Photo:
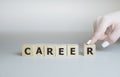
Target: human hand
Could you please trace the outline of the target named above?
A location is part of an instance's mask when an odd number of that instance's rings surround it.
[[[94,29],[94,33],[91,39],[91,40],[88,41],[87,44],[93,44],[97,42],[98,40],[102,40],[102,42],[103,40],[102,47],[104,47],[104,48],[114,43],[119,39],[120,35],[120,11],[118,12],[112,13],[107,15],[98,17],[95,22]]]

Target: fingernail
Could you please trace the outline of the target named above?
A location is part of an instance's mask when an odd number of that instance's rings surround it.
[[[86,43],[89,44],[91,43],[91,40],[90,40]]]
[[[107,41],[106,41],[102,43],[102,47],[105,48],[109,46],[111,44]]]

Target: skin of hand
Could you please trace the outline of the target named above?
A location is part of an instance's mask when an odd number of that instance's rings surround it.
[[[103,41],[102,46],[103,47],[105,48],[106,47],[116,42],[120,37],[120,11],[119,11],[117,12],[116,12],[102,16],[98,17],[95,22],[94,27],[94,33],[92,37],[87,43],[88,44],[95,44],[98,40],[102,40]]]

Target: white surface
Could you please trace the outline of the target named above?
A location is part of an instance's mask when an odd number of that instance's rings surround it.
[[[41,31],[43,32],[58,31],[64,32],[69,31],[92,31],[93,27],[92,28],[94,20],[99,16],[110,13],[116,11],[120,10],[120,0],[0,0],[0,32],[9,32],[20,31],[18,32],[25,31]]]
[[[22,57],[21,54],[21,48],[23,44],[28,43],[69,43],[79,43],[80,45],[87,42],[90,38],[92,34],[91,32],[93,28],[93,22],[98,16],[106,14],[115,11],[120,10],[120,0],[67,0],[0,0],[0,77],[120,77],[120,54],[119,49],[120,51],[120,45],[119,43],[112,46],[103,50],[98,45],[97,52],[95,57],[85,57],[81,55],[77,57],[60,57],[62,58],[55,57],[51,58],[45,57]]]
[[[76,32],[72,33],[37,33],[16,33],[18,34],[13,33],[9,34],[5,33],[0,34],[0,77],[120,77],[120,42],[116,43],[116,44],[109,47],[110,48],[102,49],[98,46],[96,56],[92,57],[88,57],[80,55],[81,56],[75,57],[25,57],[21,56],[21,48],[24,43],[43,43],[41,42],[48,43],[79,43],[80,45],[80,50],[82,49],[81,44],[88,40],[91,34],[90,33],[79,33]],[[85,34],[84,35],[84,36],[81,35]]]

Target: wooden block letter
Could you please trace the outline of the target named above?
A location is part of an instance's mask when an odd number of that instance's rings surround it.
[[[45,45],[45,56],[55,56],[55,50],[56,52],[55,48],[55,45]]]
[[[23,45],[22,50],[22,56],[33,56],[33,45],[31,45],[27,44],[29,45]]]
[[[44,56],[44,46],[42,45],[33,45],[33,55],[38,56]]]
[[[91,45],[84,44],[84,50],[83,54],[84,56],[87,55],[95,55],[96,49],[96,48],[95,44]]]
[[[67,53],[66,49],[66,45],[56,45],[56,56],[66,56]]]
[[[68,44],[67,47],[67,55],[70,56],[74,56],[79,55],[79,45],[75,44]]]

